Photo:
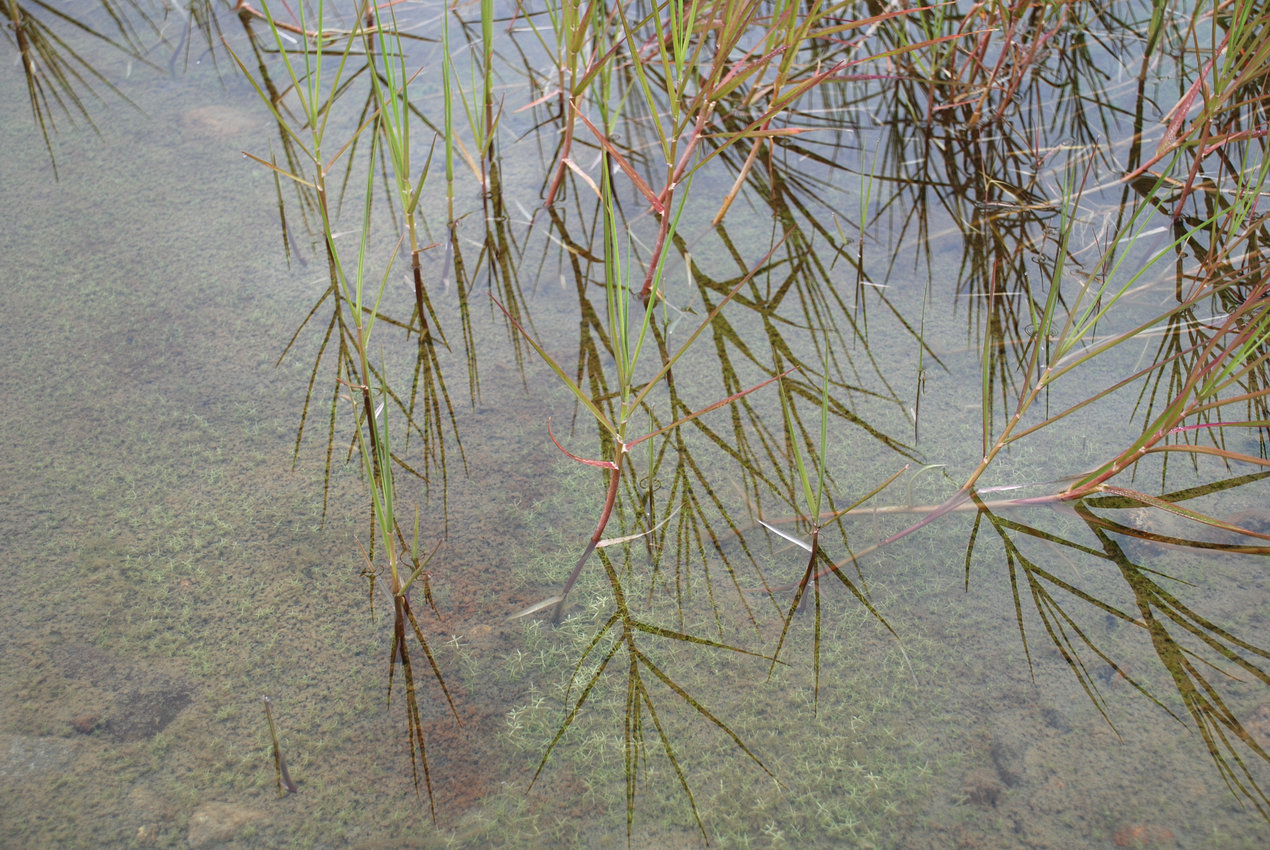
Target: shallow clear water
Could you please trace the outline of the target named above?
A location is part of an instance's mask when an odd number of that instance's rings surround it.
[[[447,452],[444,478],[418,435],[400,449],[431,481],[401,480],[401,501],[420,514],[437,613],[414,600],[459,721],[428,674],[418,677],[436,823],[414,785],[402,690],[386,702],[391,634],[385,597],[362,577],[369,512],[342,407],[329,481],[324,473],[332,368],[320,365],[299,452],[292,451],[326,320],[322,311],[283,350],[326,286],[325,260],[288,193],[289,262],[272,174],[240,153],[279,151],[277,127],[218,42],[179,56],[181,16],[155,12],[149,68],[70,30],[66,36],[136,107],[108,93],[89,106],[98,132],[61,120],[51,142],[58,180],[14,66],[0,87],[7,213],[2,239],[0,501],[0,842],[8,846],[618,846],[626,842],[623,730],[626,670],[620,653],[529,789],[547,748],[599,656],[584,653],[613,606],[598,554],[587,564],[563,625],[507,617],[557,592],[595,525],[606,479],[552,447],[546,422],[569,451],[592,458],[604,451],[593,425],[487,298],[516,299],[547,351],[601,395],[614,366],[589,318],[604,305],[599,287],[576,287],[571,257],[537,210],[555,139],[533,133],[513,43],[538,62],[525,30],[499,36],[506,123],[500,136],[502,216],[488,216],[468,174],[459,195],[459,247],[470,289],[443,244],[424,255],[443,346],[433,349],[451,406],[433,421]],[[1217,667],[1195,662],[1258,746],[1270,746],[1270,693],[1234,659],[1265,667],[1269,608],[1264,557],[1098,534],[1070,509],[998,510],[999,529],[956,512],[889,546],[850,558],[913,521],[911,513],[857,514],[822,543],[873,607],[872,613],[833,576],[823,581],[818,690],[813,662],[815,615],[794,614],[777,665],[739,653],[651,638],[643,647],[660,670],[731,729],[752,755],[650,676],[648,687],[712,846],[1262,846],[1268,825],[1224,780],[1185,706],[1167,641],[1134,624],[1155,580],[1232,647],[1224,659],[1173,623],[1170,635]],[[876,500],[890,507],[933,505],[948,497],[981,456],[979,341],[985,323],[960,210],[900,165],[909,156],[943,169],[909,129],[831,131],[784,156],[787,203],[774,211],[751,189],[717,232],[706,227],[733,173],[703,174],[685,220],[694,272],[675,254],[667,298],[687,311],[680,338],[795,220],[812,270],[786,293],[786,266],[755,277],[675,370],[675,394],[653,398],[655,415],[714,402],[795,363],[821,365],[817,339],[829,338],[838,403],[825,460],[835,507],[846,507],[906,464],[942,464],[909,476]],[[806,555],[752,521],[791,516],[789,459],[767,442],[784,429],[779,397],[769,388],[679,430],[665,455],[632,454],[645,479],[624,492],[608,536],[635,533],[649,504],[666,533],[605,552],[650,622],[767,655],[775,651],[792,591],[753,592],[798,581]],[[985,486],[1053,482],[1123,445],[1136,398],[1116,398],[1024,444],[994,466]],[[687,797],[646,716],[631,845],[693,848],[703,843]],[[1159,494],[1247,474],[1217,465],[1141,469],[1134,485]],[[1104,359],[1048,401],[1057,410],[1155,350],[1150,345]],[[1166,513],[1107,509],[1113,520],[1169,537],[1217,540],[1214,533]],[[278,797],[262,695],[271,697],[283,751],[300,793]],[[1263,482],[1205,496],[1203,509],[1225,517],[1265,503]],[[1166,268],[1110,323],[1129,328],[1172,291]],[[416,343],[395,328],[381,333],[384,361],[407,387]],[[878,173],[859,275],[853,228],[870,162]],[[448,240],[442,180],[422,204],[430,239]],[[588,233],[583,186],[561,205],[573,237]],[[213,7],[230,45],[245,52],[244,29],[226,8]],[[1250,782],[1270,779],[1264,759],[1236,741]],[[496,274],[480,245],[491,234],[508,238]],[[632,233],[647,240],[656,225],[629,199]],[[1119,543],[1143,572],[1121,571],[1105,551]],[[1114,217],[1120,195],[1110,189],[1087,207]],[[389,307],[410,313],[398,265]],[[1090,246],[1106,231],[1093,211],[1081,231]],[[820,417],[814,392],[799,413],[813,433]],[[389,254],[396,225],[383,225],[372,250]],[[1061,654],[1075,645],[1086,685]],[[361,190],[351,189],[346,216],[357,221]]]

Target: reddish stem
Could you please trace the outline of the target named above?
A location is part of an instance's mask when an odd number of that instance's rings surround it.
[[[596,528],[591,538],[565,584],[560,597],[553,610],[552,621],[558,622],[563,609],[566,598],[590,555],[602,538],[603,533],[611,516],[617,497],[620,478],[620,463],[615,463],[610,473],[610,480],[604,506]]]

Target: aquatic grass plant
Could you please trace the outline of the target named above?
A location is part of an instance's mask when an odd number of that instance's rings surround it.
[[[387,576],[393,607],[393,634],[389,657],[388,695],[390,700],[396,665],[401,664],[406,701],[406,713],[414,784],[417,789],[422,782],[426,789],[433,820],[437,818],[416,683],[411,658],[410,637],[414,637],[456,721],[459,717],[445,680],[413,610],[408,593],[417,580],[422,584],[425,601],[434,609],[427,567],[437,548],[424,557],[420,552],[418,520],[408,546],[399,522],[394,481],[394,462],[385,404],[382,400],[363,429],[359,421],[356,433],[365,478],[370,484],[372,515],[388,563]],[[377,571],[371,557],[363,550],[372,612]],[[380,397],[388,394],[381,385]]]
[[[520,9],[552,66],[529,105],[559,135],[542,180],[547,232],[575,283],[584,319],[576,371],[567,369],[534,331],[511,256],[521,249],[507,223],[491,93],[492,17],[482,5],[478,70],[464,111],[480,144],[485,233],[475,267],[484,268],[514,346],[529,346],[576,402],[576,414],[599,435],[596,452],[571,452],[562,431],[545,422],[549,438],[575,461],[605,470],[596,524],[558,594],[520,612],[560,617],[584,567],[598,560],[611,608],[573,666],[564,719],[544,752],[539,772],[608,678],[624,678],[622,749],[628,837],[649,737],[655,737],[703,835],[707,832],[663,704],[664,693],[764,767],[739,734],[648,648],[663,643],[706,654],[724,650],[776,662],[806,597],[814,599],[812,705],[819,707],[822,631],[820,578],[833,573],[871,615],[886,623],[858,584],[827,554],[821,532],[896,479],[893,475],[861,500],[835,494],[826,459],[836,420],[860,428],[903,459],[917,454],[858,415],[861,397],[902,406],[882,367],[865,387],[847,351],[866,336],[869,305],[895,313],[915,340],[922,370],[943,365],[926,341],[925,312],[915,329],[885,292],[900,253],[872,252],[887,268],[877,276],[863,247],[885,215],[935,242],[926,218],[943,205],[968,245],[964,270],[985,317],[977,336],[981,454],[952,497],[938,505],[864,509],[919,517],[873,546],[849,549],[855,562],[955,511],[975,511],[1005,542],[1012,587],[1026,587],[1051,639],[1067,659],[1091,648],[1057,608],[1036,563],[1011,541],[1031,526],[994,521],[1000,511],[1062,502],[1084,507],[1112,497],[1201,520],[1222,531],[1256,531],[1180,505],[1182,498],[1120,483],[1148,456],[1265,463],[1222,442],[1228,430],[1265,428],[1267,310],[1263,274],[1263,219],[1256,204],[1267,188],[1256,119],[1260,19],[1243,5],[1225,42],[1242,61],[1190,136],[1181,124],[1165,133],[1159,175],[1129,165],[1107,228],[1090,235],[1096,166],[1108,149],[1066,145],[1037,110],[1056,88],[1045,74],[1066,75],[1064,109],[1076,109],[1095,64],[1086,46],[1104,12],[1079,2],[994,4],[958,16],[952,3],[856,17],[855,4],[619,3]],[[782,612],[781,636],[770,656],[725,638],[711,583],[717,640],[689,629],[687,565],[722,539],[697,497],[712,481],[693,465],[684,432],[728,448],[764,526],[808,552],[801,579],[781,587],[754,573]],[[373,574],[375,540],[385,549],[395,599],[426,573],[418,556],[403,570],[398,550],[411,551],[396,519],[391,473],[409,466],[389,448],[388,412],[408,411],[366,349],[390,274],[363,293],[372,190],[367,180],[357,272],[339,273],[328,194],[315,192],[332,271],[341,381],[357,409],[355,442],[370,487],[377,526],[366,559]],[[409,166],[410,79],[403,50],[372,47],[365,29],[356,49],[373,59],[372,108],[334,158],[301,151],[319,166],[316,187],[363,136],[380,139],[410,243],[414,292],[420,346],[438,320],[427,304],[415,223],[425,182]],[[980,484],[1011,450],[1060,430],[1117,392],[1141,391],[1141,432],[1057,489],[1026,499]],[[896,134],[875,156],[855,223],[816,221],[816,178],[791,163],[825,157],[810,130],[852,132],[851,119],[811,119],[812,114],[868,104]],[[710,167],[732,169],[709,232],[739,267],[734,275],[710,275],[699,265],[698,235],[684,236],[699,204],[691,189]],[[725,388],[711,405],[690,404],[676,382],[690,345],[711,337]],[[454,226],[452,148],[457,139],[447,81],[445,115],[450,264],[466,311],[478,281]],[[741,197],[771,213],[772,249],[755,264],[750,229],[738,244],[722,220]],[[1144,320],[1121,321],[1134,294],[1177,267],[1176,303]],[[733,361],[781,378],[779,425],[756,404],[755,385]],[[1102,364],[1158,337],[1163,347],[1154,362],[1105,377]],[[778,531],[759,494],[800,514],[811,541]],[[671,568],[678,623],[666,628],[652,615]],[[855,299],[826,284],[837,262],[850,263]],[[741,605],[758,632],[738,566],[745,558],[724,563]],[[394,659],[411,631],[428,651],[413,616],[397,616]],[[742,337],[736,313],[764,328],[766,351]],[[1195,172],[1196,152],[1223,163],[1211,186]],[[680,260],[691,285],[681,301],[666,283]],[[1192,717],[1207,730],[1220,707],[1192,700]],[[1170,241],[1153,242],[1162,210],[1177,220]],[[797,354],[799,336],[814,339],[820,363]],[[1080,117],[1075,137],[1095,140],[1098,121]],[[705,413],[726,410],[732,430],[715,429]],[[656,232],[646,244],[636,223],[646,210]],[[808,427],[798,410],[813,403],[820,425]],[[1029,263],[1041,265],[1043,283],[1029,287]],[[660,495],[653,482],[669,468],[672,484]],[[623,534],[605,538],[612,519],[621,515]],[[296,34],[331,32],[301,20]],[[441,72],[453,70],[447,34]],[[440,410],[436,384],[423,394]],[[663,547],[674,521],[677,545]],[[308,68],[286,90],[299,92]],[[312,112],[314,129],[330,116]]]
[[[1035,315],[1036,338],[1022,383],[1027,388],[1005,428],[993,440],[985,420],[985,458],[965,485],[971,488],[1001,448],[1046,428],[1115,391],[1159,370],[1180,364],[1185,374],[1160,412],[1144,424],[1141,434],[1118,454],[1072,481],[1060,495],[1068,501],[1114,487],[1108,482],[1153,452],[1213,453],[1227,459],[1263,465],[1263,459],[1216,447],[1203,446],[1185,439],[1190,432],[1239,427],[1262,427],[1270,423],[1257,410],[1264,410],[1266,388],[1260,378],[1266,366],[1266,282],[1255,271],[1230,273],[1227,260],[1249,239],[1257,239],[1262,217],[1255,215],[1254,199],[1264,191],[1270,171],[1264,164],[1249,177],[1235,206],[1220,209],[1190,228],[1133,274],[1120,274],[1121,260],[1144,225],[1135,217],[1115,242],[1126,244],[1123,253],[1105,252],[1072,303],[1059,308],[1057,279],[1043,310]],[[1231,290],[1237,291],[1234,309],[1201,324],[1196,343],[1114,383],[1106,389],[1016,432],[1031,407],[1052,384],[1109,350],[1183,317],[1189,317],[1198,305]],[[1126,331],[1093,338],[1117,303],[1158,261],[1171,259],[1177,250],[1218,227],[1223,239],[1205,259],[1191,291],[1167,312]],[[1223,420],[1222,410],[1241,405],[1254,414]],[[1064,273],[1061,264],[1055,267],[1056,276]]]
[[[297,114],[289,107],[288,94],[296,89],[289,64],[281,82],[274,81],[269,53],[283,52],[275,45],[268,47],[252,34],[248,43],[257,58],[257,71],[252,85],[272,98],[271,114],[278,125],[283,162],[273,152],[267,161],[250,153],[244,154],[269,167],[274,174],[284,246],[289,254],[301,248],[292,234],[280,178],[288,174],[302,174],[312,167],[313,158],[296,129],[309,133],[309,110],[322,122],[320,133],[327,135],[327,124],[356,90],[350,81],[370,78],[354,129],[322,172],[321,191],[313,181],[287,179],[295,192],[303,226],[327,254],[331,235],[344,233],[335,228],[349,185],[356,185],[360,146],[368,139],[380,161],[392,166],[391,181],[385,170],[383,192],[390,200],[387,215],[403,217],[406,229],[394,252],[394,258],[408,245],[414,314],[407,318],[393,317],[380,297],[375,306],[377,322],[404,330],[416,340],[409,393],[399,392],[395,383],[383,382],[393,405],[406,416],[407,441],[416,436],[423,442],[425,462],[417,469],[397,458],[398,465],[430,483],[439,478],[443,499],[448,479],[447,443],[452,441],[462,465],[467,463],[457,430],[454,406],[437,351],[449,345],[422,277],[421,256],[431,245],[423,245],[418,214],[431,152],[417,177],[413,174],[410,117],[419,111],[404,95],[408,81],[402,59],[406,37],[394,28],[394,19],[381,20],[374,11],[367,11],[364,26],[350,30],[318,17],[318,26],[298,21],[285,26],[252,6],[248,19],[260,18],[275,22],[285,41],[301,34],[306,41],[295,40],[295,50],[309,49],[320,63],[327,55],[342,55],[337,83],[322,102]],[[349,303],[334,274],[282,351],[279,362],[288,356],[304,329],[327,308],[326,328],[312,366],[294,449],[297,459],[309,426],[322,365],[333,353],[334,371],[326,417],[325,506],[335,450],[337,413],[343,371],[356,360],[356,324],[350,317],[364,307]],[[364,364],[375,382],[381,380],[372,361]],[[385,49],[376,49],[377,37]],[[365,201],[373,198],[368,187]]]
[[[3,13],[7,19],[5,34],[16,49],[25,80],[32,115],[40,129],[55,178],[59,178],[51,133],[57,132],[57,114],[62,114],[73,126],[78,120],[97,131],[88,103],[103,98],[94,84],[136,109],[135,104],[59,31],[58,24],[77,29],[119,50],[132,61],[148,65],[146,40],[131,22],[138,17],[152,32],[155,25],[134,0],[102,0],[101,5],[114,27],[114,32],[82,21],[40,1],[5,0]]]
[[[369,252],[377,171],[376,153],[385,150],[408,236],[421,361],[429,356],[428,324],[430,307],[419,266],[420,244],[414,216],[429,171],[426,164],[416,176],[411,166],[410,111],[405,92],[408,81],[394,19],[381,17],[378,9],[367,7],[363,25],[342,34],[328,29],[326,5],[318,4],[315,20],[308,20],[304,6],[291,30],[306,37],[295,48],[265,3],[262,11],[303,119],[293,124],[286,119],[279,103],[253,78],[236,54],[231,53],[309,166],[301,173],[290,172],[260,158],[252,157],[275,173],[311,191],[321,223],[335,313],[331,326],[339,328],[338,384],[345,388],[355,413],[354,439],[369,492],[372,522],[369,548],[362,548],[373,614],[377,541],[386,563],[386,575],[393,606],[393,634],[389,660],[388,696],[390,700],[397,664],[401,665],[414,786],[426,790],[433,820],[436,814],[410,643],[415,639],[456,721],[459,715],[408,597],[413,584],[421,584],[426,602],[432,604],[427,567],[432,555],[421,552],[417,517],[410,542],[403,532],[395,482],[396,468],[414,472],[393,452],[388,410],[392,405],[412,415],[388,387],[386,364],[372,366],[371,345],[397,249],[392,252],[378,281],[371,276]],[[370,144],[365,165],[365,182],[356,256],[351,262],[343,257],[337,239],[337,213],[325,178],[343,157],[353,158],[356,140],[368,131],[382,144]],[[331,103],[348,82],[351,58],[360,47],[370,63],[370,96],[375,107],[331,156],[324,150]],[[338,45],[334,67],[328,71],[324,52],[309,49],[310,37],[320,45]]]

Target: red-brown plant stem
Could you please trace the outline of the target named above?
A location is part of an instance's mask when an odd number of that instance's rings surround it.
[[[605,529],[613,511],[618,493],[621,471],[620,466],[621,456],[624,452],[624,446],[618,449],[618,461],[610,471],[610,480],[603,509],[595,530],[564,586],[559,599],[553,610],[552,621],[558,623],[567,596],[586,562],[602,538]]]
[[[658,236],[653,248],[644,282],[639,294],[640,300],[647,306],[654,280],[665,245],[669,238],[669,230],[673,214],[671,206],[675,189],[686,174],[696,147],[705,130],[713,110],[713,104],[708,104],[697,116],[696,125],[681,156],[668,176],[667,182],[659,197],[663,207],[660,216],[660,223]]]

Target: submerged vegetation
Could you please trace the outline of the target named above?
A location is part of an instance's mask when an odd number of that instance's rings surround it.
[[[645,797],[682,800],[701,838],[746,832],[723,792],[693,779],[709,753],[797,800],[809,833],[862,840],[866,828],[842,810],[811,812],[817,782],[768,757],[756,737],[799,739],[851,726],[831,793],[877,808],[882,779],[860,767],[864,725],[885,710],[848,712],[843,690],[868,687],[846,648],[867,627],[892,648],[890,703],[910,705],[936,689],[929,635],[906,633],[877,598],[878,564],[924,535],[945,534],[929,546],[963,564],[965,588],[985,565],[999,567],[1030,673],[1043,665],[1037,643],[1044,639],[1111,729],[1113,681],[1197,732],[1231,795],[1270,819],[1267,739],[1249,728],[1249,688],[1270,689],[1270,646],[1206,614],[1154,552],[1183,552],[1198,558],[1270,555],[1270,516],[1258,508],[1270,470],[1270,234],[1263,202],[1270,190],[1270,12],[1253,0],[1098,2],[1079,0],[932,3],[633,0],[446,4],[238,0],[237,28],[195,3],[180,48],[196,33],[254,88],[277,134],[268,147],[245,153],[274,180],[285,255],[320,257],[323,279],[282,354],[317,340],[293,451],[318,443],[326,459],[323,501],[342,462],[360,468],[370,525],[348,548],[364,569],[372,611],[387,586],[393,624],[387,688],[403,704],[415,788],[434,806],[431,699],[457,724],[465,717],[448,681],[461,641],[443,651],[427,618],[445,616],[446,555],[452,479],[470,473],[462,410],[482,405],[491,369],[481,328],[496,326],[524,388],[560,406],[516,440],[549,444],[589,472],[569,478],[569,511],[588,511],[588,526],[551,565],[503,567],[460,579],[493,590],[508,622],[560,692],[517,696],[501,735],[516,752],[532,750],[533,782],[581,746],[621,784],[586,792],[623,801],[629,838]],[[47,141],[55,113],[93,120],[75,90],[77,60],[16,0],[7,3],[34,113]],[[774,720],[713,680],[775,681],[785,676],[798,690]],[[913,763],[893,766],[884,780],[913,798],[927,768],[922,742],[904,738]],[[1104,630],[1131,631],[1156,661],[1125,663]],[[552,339],[543,301],[565,301],[577,338]],[[140,54],[137,32],[121,26],[113,43]],[[515,533],[547,535],[537,518]],[[579,726],[612,725],[584,739]]]

